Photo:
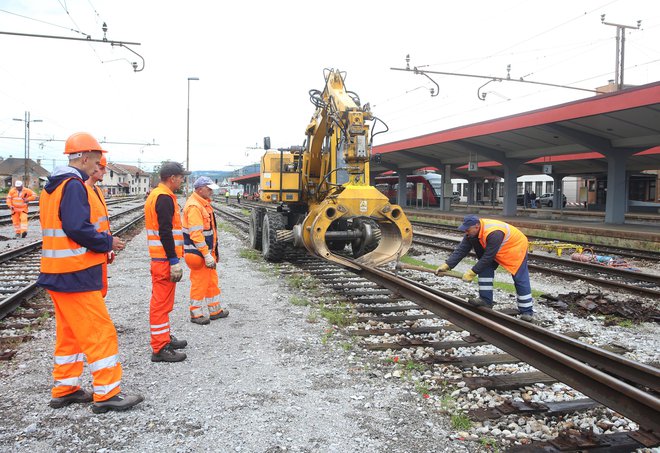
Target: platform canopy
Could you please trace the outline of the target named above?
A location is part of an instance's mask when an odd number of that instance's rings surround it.
[[[572,102],[411,138],[374,147],[373,154],[380,154],[381,162],[372,161],[371,170],[379,172],[389,170],[408,171],[431,166],[440,169],[450,164],[453,178],[503,176],[503,162],[517,161],[517,175],[543,173],[544,165],[552,165],[552,174],[567,176],[608,172],[607,155],[621,153],[627,155],[626,168],[629,172],[660,168],[660,81],[614,93],[600,95]]]

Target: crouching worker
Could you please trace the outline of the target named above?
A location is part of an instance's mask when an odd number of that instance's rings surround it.
[[[96,194],[84,183],[97,167],[104,152],[95,138],[85,133],[76,133],[67,139],[65,149],[70,165],[54,169],[40,197],[40,217],[43,241],[40,273],[37,284],[47,290],[53,301],[56,321],[56,337],[53,374],[54,382],[50,406],[57,409],[73,403],[94,402],[92,409],[94,413],[125,410],[143,401],[143,396],[126,394],[120,391],[122,368],[118,358],[118,344],[116,331],[102,296],[103,278],[103,265],[106,261],[108,252],[124,249],[124,242],[107,231],[100,231],[100,210],[89,208],[96,204]],[[80,387],[84,359],[88,364],[93,380],[93,395]]]
[[[498,220],[480,218],[475,215],[467,215],[458,229],[465,232],[465,237],[446,261],[436,270],[436,274],[440,275],[456,266],[473,248],[478,258],[478,262],[463,275],[463,280],[470,283],[478,275],[479,293],[479,298],[472,298],[467,301],[474,306],[482,306],[493,308],[493,282],[496,268],[500,265],[512,275],[517,295],[517,304],[521,319],[529,322],[533,320],[533,301],[527,261],[528,241],[525,235],[514,226]]]
[[[185,260],[190,270],[191,285],[190,294],[190,318],[191,322],[202,325],[209,324],[211,320],[228,317],[229,311],[220,307],[220,291],[216,266],[218,258],[218,244],[216,218],[210,203],[213,191],[220,188],[210,178],[202,176],[194,182],[194,191],[187,201],[184,208],[183,223]]]

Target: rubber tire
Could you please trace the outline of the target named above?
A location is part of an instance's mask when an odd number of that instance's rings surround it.
[[[377,248],[379,244],[378,241],[375,241],[365,247],[363,253],[359,253],[360,240],[352,240],[351,245],[352,253],[354,258],[358,258],[369,253]],[[359,218],[353,220],[354,227],[356,227],[356,222],[363,223],[369,223],[373,229],[379,229],[378,224],[375,220],[368,218]]]
[[[553,202],[551,201],[549,201],[547,205],[548,208],[552,208],[553,206]]]
[[[263,209],[253,208],[250,215],[249,224],[248,238],[251,248],[257,250],[262,250],[262,233],[263,225],[264,213]]]
[[[273,212],[268,212],[263,216],[262,239],[262,255],[267,261],[274,262],[280,262],[283,260],[286,248],[286,243],[277,242],[277,238],[276,231],[286,229],[286,224],[284,216],[279,213]]]

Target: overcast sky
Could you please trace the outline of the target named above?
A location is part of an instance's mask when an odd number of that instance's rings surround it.
[[[641,18],[642,29],[626,31],[625,84],[645,84],[660,80],[660,0],[607,0],[565,1],[478,0],[467,2],[427,1],[243,1],[239,2],[146,0],[0,0],[0,31],[102,39],[101,23],[108,23],[108,40],[142,43],[131,48],[145,59],[144,71],[134,73],[130,62],[139,60],[131,51],[106,44],[0,35],[0,156],[24,157],[24,123],[12,120],[30,110],[31,118],[43,120],[31,124],[31,158],[41,158],[46,169],[63,163],[63,140],[75,131],[87,131],[108,142],[109,160],[143,166],[146,170],[166,159],[186,162],[187,77],[199,77],[190,83],[190,169],[226,170],[259,161],[263,136],[270,136],[274,147],[303,144],[305,128],[314,110],[307,93],[311,89],[323,89],[323,68],[337,68],[347,72],[346,87],[371,104],[373,112],[387,123],[391,131],[376,138],[376,145],[591,96],[586,92],[506,82],[488,84],[485,102],[478,99],[477,90],[486,80],[435,75],[441,93],[430,97],[431,82],[417,74],[392,71],[390,67],[405,67],[405,54],[411,54],[411,65],[437,71],[470,73],[505,77],[507,64],[511,64],[511,77],[592,89],[614,78],[616,28],[601,24],[600,14],[606,13],[606,21],[633,26]]]

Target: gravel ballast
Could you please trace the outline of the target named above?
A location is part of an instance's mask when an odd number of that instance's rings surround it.
[[[221,260],[219,267],[223,306],[230,309],[230,316],[201,327],[188,321],[188,272],[177,288],[176,304],[171,316],[173,334],[188,341],[188,360],[176,364],[150,362],[148,310],[151,284],[144,231],[133,239],[110,267],[108,307],[119,334],[119,349],[124,372],[122,390],[144,394],[145,401],[129,412],[94,415],[89,404],[75,405],[57,410],[49,408],[54,330],[54,319],[47,320],[43,329],[32,333],[36,338],[22,345],[13,360],[0,365],[0,451],[111,451],[352,452],[455,452],[480,450],[479,444],[454,440],[447,416],[434,412],[432,405],[418,393],[370,371],[369,361],[338,346],[338,342],[324,342],[325,321],[309,322],[311,307],[292,305],[290,299],[296,295],[271,268],[239,257],[243,244],[231,234],[220,232]],[[82,377],[88,389],[92,384],[87,366]]]

